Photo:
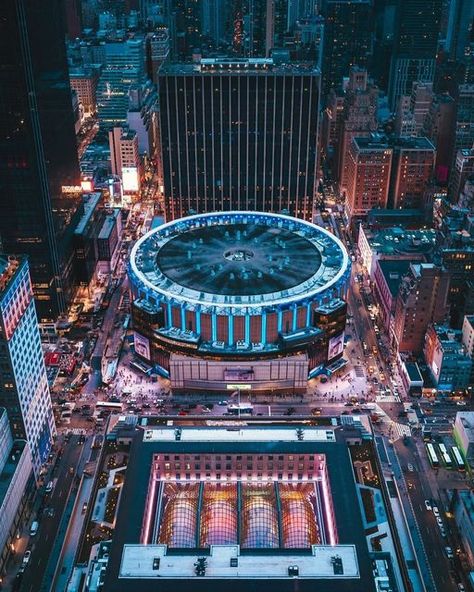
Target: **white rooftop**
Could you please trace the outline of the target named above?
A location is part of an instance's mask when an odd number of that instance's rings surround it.
[[[220,579],[254,578],[265,579],[278,579],[289,578],[288,567],[298,566],[298,578],[321,579],[325,578],[344,579],[352,579],[360,577],[355,545],[322,546],[314,545],[308,554],[252,554],[248,552],[240,556],[240,548],[237,544],[227,546],[211,546],[207,557],[205,577]],[[119,578],[175,578],[188,579],[195,574],[195,563],[198,557],[204,557],[197,551],[192,553],[167,555],[167,545],[150,545],[126,544],[123,549]],[[342,564],[342,574],[335,574],[333,561],[338,556]],[[231,558],[238,558],[237,567],[231,567],[230,562]],[[159,558],[159,569],[153,569],[153,565],[158,563]]]
[[[160,441],[167,442],[173,441],[182,442],[263,442],[268,441],[293,442],[298,441],[297,433],[297,429],[303,430],[303,442],[336,442],[335,437],[334,430],[329,428],[327,429],[308,427],[294,428],[277,428],[273,427],[270,429],[248,428],[215,428],[207,427],[191,428],[181,427],[177,428],[163,427],[155,428],[146,429],[143,440],[145,442],[156,442]],[[181,430],[180,439],[176,440],[175,433],[177,429]]]

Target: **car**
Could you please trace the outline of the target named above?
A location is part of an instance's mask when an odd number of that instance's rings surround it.
[[[202,406],[202,412],[205,413],[211,413],[211,411],[208,407]]]
[[[69,474],[73,474],[74,472],[74,468],[75,467],[71,466],[69,468]]]
[[[461,406],[466,406],[467,404],[467,402],[465,401],[458,401],[456,404],[456,405]]]
[[[459,582],[457,583],[458,589],[458,591],[461,592],[465,592],[465,588],[463,584]]]
[[[317,415],[321,415],[322,411],[322,409],[317,407],[318,408],[314,408],[311,410],[311,414],[316,416]]]
[[[450,559],[454,558],[454,554],[452,548],[448,546],[446,546],[445,549],[446,554],[449,559]]]
[[[184,410],[180,410],[178,414],[180,416],[184,416],[188,415],[188,412]]]
[[[439,527],[443,527],[443,523],[442,519],[438,516],[437,518],[436,516],[436,520]]]
[[[433,511],[433,515],[434,513],[435,517],[439,518],[440,516],[439,510],[437,506],[433,505],[432,509]]]
[[[432,511],[432,506],[429,500],[425,500],[425,504],[426,510],[431,511]]]
[[[46,484],[45,492],[47,493],[51,493],[53,489],[54,485],[53,480],[49,481],[47,485]]]
[[[39,527],[39,522],[35,520],[35,521],[32,522],[30,529],[30,536],[34,536],[37,534]]]
[[[87,510],[88,504],[86,500],[83,504],[81,513],[84,514]]]
[[[413,472],[414,472],[414,466],[410,463],[407,464],[408,471]]]
[[[24,555],[23,557],[22,564],[26,566],[30,560],[31,556],[31,550],[27,550]]]
[[[227,405],[228,403],[228,401],[226,400],[222,400],[218,402],[218,405],[223,406]]]
[[[443,526],[441,527],[440,528],[440,533],[443,538],[446,538],[447,535],[445,530]]]

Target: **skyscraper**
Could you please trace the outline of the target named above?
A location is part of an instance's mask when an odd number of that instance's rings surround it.
[[[70,87],[65,52],[61,0],[46,0],[40,3],[30,0],[15,0],[2,3],[0,13],[0,250],[28,254],[34,291],[40,319],[52,320],[63,310],[72,294],[74,282],[72,236],[74,226],[81,213],[81,199],[79,194],[62,192],[62,186],[77,186],[80,180]]]
[[[364,217],[373,208],[385,208],[387,204],[390,181],[391,168],[393,149],[385,136],[378,134],[372,134],[367,137],[353,137],[350,146],[347,162],[347,178],[346,209],[347,214],[350,219]]]
[[[53,413],[36,314],[28,265],[25,257],[10,256],[0,256],[0,367],[2,371],[2,379],[0,383],[0,405],[7,409],[13,437],[27,440],[30,448],[35,476],[39,477],[39,471],[49,454],[55,429]]]
[[[431,323],[439,323],[444,321],[449,311],[448,301],[449,283],[449,272],[435,265],[426,263],[412,263],[408,273],[403,279],[399,289],[394,316],[393,335],[398,351],[418,354],[422,352],[426,330]]]
[[[349,76],[349,81],[344,98],[344,110],[338,145],[337,163],[338,161],[337,176],[340,194],[345,193],[347,185],[348,170],[347,163],[352,137],[361,137],[375,131],[378,125],[377,116],[377,109],[378,89],[373,83],[368,81],[367,70],[352,66]]]
[[[427,186],[433,175],[436,153],[435,146],[425,137],[401,137],[392,139],[393,153],[388,203],[389,207],[396,209],[425,209],[425,197]]]
[[[99,81],[97,91],[98,113],[101,127],[107,130],[115,126],[125,125],[127,121],[127,114],[129,103],[129,90],[132,85],[142,85],[145,79],[145,42],[143,38],[138,37],[124,41],[106,43],[104,66]]]
[[[324,101],[330,89],[341,84],[343,76],[347,76],[351,66],[367,67],[372,56],[373,33],[371,29],[372,15],[372,0],[324,0],[322,4],[322,11],[325,18],[325,24],[323,58],[323,97]]]
[[[319,91],[319,72],[310,64],[275,66],[271,59],[219,60],[208,59],[197,65],[167,65],[162,68],[159,76],[160,110],[160,132],[164,179],[165,213],[168,220],[185,215],[191,211],[202,212],[238,210],[281,211],[285,209],[299,217],[311,219],[316,180]]]
[[[446,38],[446,48],[450,56],[454,60],[466,63],[471,51],[471,45],[474,41],[474,2],[471,0],[451,0],[449,10],[449,17]]]
[[[399,96],[410,94],[413,81],[432,82],[434,78],[436,53],[440,26],[441,8],[442,0],[398,0],[395,21],[396,25],[390,71],[389,90],[390,107],[394,110]]]
[[[456,102],[457,109],[456,114],[455,134],[454,143],[454,155],[456,155],[458,150],[465,149],[471,149],[474,145],[474,84],[464,84],[459,86],[459,93]]]

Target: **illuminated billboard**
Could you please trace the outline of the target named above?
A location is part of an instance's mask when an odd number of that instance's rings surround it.
[[[138,169],[135,167],[122,167],[122,179],[123,187],[124,191],[129,192],[137,192],[139,189],[139,182]]]
[[[92,192],[93,190],[93,185],[92,181],[88,179],[85,179],[81,181],[81,187],[84,192]]]
[[[344,331],[338,335],[333,337],[329,340],[328,351],[328,361],[330,361],[334,358],[343,353],[344,345]]]
[[[149,339],[134,331],[134,345],[136,354],[149,361],[150,361],[150,348]]]

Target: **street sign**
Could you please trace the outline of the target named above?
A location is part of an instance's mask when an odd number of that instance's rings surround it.
[[[227,390],[233,390],[231,391],[238,390],[243,390],[248,391],[252,388],[250,384],[227,384],[226,387]]]

